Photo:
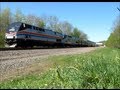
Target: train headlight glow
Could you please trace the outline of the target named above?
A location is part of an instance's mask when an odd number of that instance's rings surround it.
[[[9,39],[13,39],[14,37],[17,38],[16,36],[16,32],[8,32],[10,33],[6,33],[6,38]]]

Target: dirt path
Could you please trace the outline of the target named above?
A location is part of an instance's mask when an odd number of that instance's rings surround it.
[[[0,51],[0,79],[1,81],[15,76],[20,76],[26,74],[31,73],[35,71],[44,71],[45,69],[50,67],[51,66],[50,62],[46,61],[48,57],[48,56],[59,55],[77,54],[88,52],[93,51],[91,50],[95,50],[102,47],[87,47],[85,48],[69,48],[53,49],[44,49],[28,50],[21,50],[5,51]],[[39,69],[38,67],[39,65]]]

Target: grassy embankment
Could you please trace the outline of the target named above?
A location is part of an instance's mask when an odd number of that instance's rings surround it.
[[[0,88],[89,88],[120,88],[120,49],[104,48],[102,48],[102,49],[94,51],[90,53],[74,55],[60,56],[49,57],[49,61],[50,59],[53,63],[54,61],[54,67],[52,68],[48,71],[41,74],[31,74],[24,77],[13,79],[15,80],[7,81],[0,83]]]

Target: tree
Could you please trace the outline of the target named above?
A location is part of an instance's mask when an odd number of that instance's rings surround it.
[[[42,18],[36,16],[31,14],[30,14],[26,16],[25,23],[32,25],[34,25],[38,27],[45,28],[46,25]]]
[[[58,18],[55,16],[49,16],[44,14],[44,15],[41,16],[42,19],[45,24],[45,28],[50,29],[57,32],[62,33],[61,25],[62,27],[62,25]]]
[[[50,16],[49,19],[49,27],[54,31],[58,30],[57,29],[58,19],[56,16]]]
[[[5,8],[5,10],[4,8],[2,12],[1,10],[0,23],[0,29],[2,30],[6,30],[8,26],[12,21],[12,14],[9,8]]]
[[[68,22],[66,21],[62,22],[61,23],[61,29],[64,34],[68,35],[72,35],[73,26]]]
[[[15,14],[14,17],[14,21],[17,22],[23,22],[24,18],[24,16],[20,10],[21,9],[17,9]]]
[[[119,15],[116,20],[116,22],[114,26],[113,30],[110,35],[108,39],[105,44],[106,46],[111,47],[120,48],[120,17],[119,19],[120,16],[120,15]]]
[[[27,15],[25,19],[25,23],[32,25],[35,25],[35,21],[36,17],[34,15],[30,14],[28,15]]]
[[[53,30],[54,31],[59,31],[59,19],[55,16],[47,16],[45,17],[44,18],[44,19],[46,23],[46,28],[49,29]]]
[[[11,12],[9,8],[6,8],[0,11],[0,47],[4,47],[5,41],[4,43],[5,37],[5,32],[8,27],[8,26],[11,22],[12,20],[12,16]]]
[[[80,33],[79,29],[75,27],[73,30],[72,36],[79,38],[81,33]]]
[[[0,9],[0,31],[2,31],[2,11]]]
[[[54,31],[61,33],[63,33],[62,29],[61,28],[61,23],[60,22],[56,25],[57,27],[58,28]]]
[[[42,28],[46,28],[44,27],[46,26],[44,21],[39,17],[36,17],[35,20],[35,25]]]
[[[80,39],[85,41],[88,40],[87,34],[85,34],[85,33],[81,31],[80,34],[80,38],[79,36]]]
[[[72,36],[76,37],[80,39],[80,41],[84,41],[83,40],[85,41],[88,40],[87,34],[86,34],[77,28],[75,27],[73,30]]]

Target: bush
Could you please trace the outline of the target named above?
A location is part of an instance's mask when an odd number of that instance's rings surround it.
[[[5,31],[0,31],[0,48],[3,48],[5,44]]]
[[[109,47],[120,48],[120,20],[118,18],[118,21],[115,26],[112,33],[110,35],[108,39],[105,44],[107,44],[105,45]]]

